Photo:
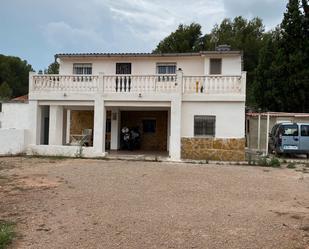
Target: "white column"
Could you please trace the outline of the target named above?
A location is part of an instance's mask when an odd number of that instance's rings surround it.
[[[268,149],[269,135],[269,130],[270,116],[268,111],[267,114],[267,120],[266,135],[266,149],[265,154],[268,155]]]
[[[242,92],[245,96],[246,92],[246,78],[247,72],[242,72],[241,75],[242,75],[241,80],[241,94]]]
[[[71,119],[71,110],[69,109],[67,109],[67,113],[66,118],[67,118],[66,123],[66,143],[69,144],[70,142],[70,135]]]
[[[49,127],[49,145],[62,145],[63,143],[63,106],[59,106],[55,105],[56,106],[51,105],[50,108]]]
[[[102,97],[98,97],[95,99],[94,112],[94,119],[93,146],[96,153],[104,153],[105,151],[105,137],[106,115],[106,111],[104,105],[104,101]]]
[[[261,115],[259,112],[258,117],[258,127],[257,134],[258,132],[257,137],[257,144],[258,142],[257,147],[258,151],[260,151],[260,136],[261,122]]]
[[[120,113],[118,109],[114,109],[116,110],[112,110],[111,115],[111,150],[118,150],[119,148],[119,138],[120,122],[119,124],[120,117]]]
[[[167,146],[169,152],[170,144],[170,131],[171,127],[170,129],[171,119],[170,110],[168,110],[167,117],[168,126],[167,129]]]
[[[34,84],[33,79],[34,74],[35,76],[35,72],[29,72],[29,92],[28,90],[29,94],[29,100],[31,97],[31,95],[34,89],[34,85],[32,84]]]
[[[177,87],[178,91],[177,92],[172,98],[171,104],[170,119],[170,133],[169,150],[170,158],[173,160],[180,160],[181,158],[181,107],[182,103],[183,83],[183,73],[181,69],[178,69],[176,73],[177,79]]]
[[[30,132],[29,143],[35,145],[39,145],[40,143],[41,125],[41,108],[38,104],[38,101],[36,100],[30,100],[29,103],[30,117],[29,115],[30,121]]]
[[[181,156],[181,98],[177,98],[171,101],[171,107],[170,118],[171,116],[170,125],[170,137],[169,150],[170,158],[173,160],[180,160]]]

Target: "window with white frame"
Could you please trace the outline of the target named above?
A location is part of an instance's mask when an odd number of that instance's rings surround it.
[[[201,115],[195,115],[194,118],[194,136],[210,136],[214,137],[215,135],[215,128],[216,118],[215,116]]]
[[[157,74],[176,74],[176,63],[158,63],[157,66]]]
[[[87,75],[92,74],[92,64],[90,63],[74,63],[73,66],[73,74]]]
[[[220,58],[211,58],[210,61],[210,68],[209,73],[212,74],[222,74],[222,59]]]

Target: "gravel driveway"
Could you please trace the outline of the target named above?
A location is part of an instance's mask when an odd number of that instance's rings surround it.
[[[13,157],[0,159],[0,219],[15,221],[18,235],[10,248],[41,248],[48,249],[63,248],[67,249],[86,248],[208,248],[212,249],[237,248],[259,249],[263,248],[282,249],[309,249],[309,174],[291,169],[282,169],[242,166],[233,166],[144,162],[73,159],[62,160],[34,158]]]

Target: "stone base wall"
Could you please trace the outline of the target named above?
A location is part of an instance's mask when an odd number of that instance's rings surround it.
[[[240,139],[236,139],[202,138],[181,138],[181,156],[183,159],[206,160],[232,161],[241,161],[245,160],[245,138]]]

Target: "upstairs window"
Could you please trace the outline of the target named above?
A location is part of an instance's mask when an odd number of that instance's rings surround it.
[[[157,74],[176,74],[176,63],[172,63],[160,64],[161,63],[157,64]]]
[[[73,74],[85,75],[89,75],[92,74],[92,64],[88,63],[77,63],[73,64]]]
[[[219,58],[211,58],[210,61],[210,74],[221,74],[222,72],[222,60],[221,58],[217,59]]]
[[[194,136],[215,136],[215,124],[216,118],[215,116],[197,115],[199,116],[194,116]]]

